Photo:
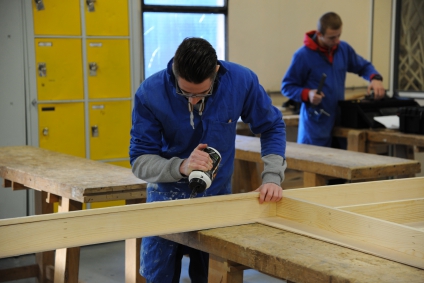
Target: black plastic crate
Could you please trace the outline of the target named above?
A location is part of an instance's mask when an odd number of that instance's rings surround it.
[[[400,107],[398,113],[400,126],[399,130],[402,132],[406,133],[419,134],[424,134],[424,107]]]
[[[385,126],[374,120],[374,117],[379,116],[397,115],[400,107],[420,106],[414,99],[394,98],[386,98],[381,100],[369,100],[365,99],[361,100],[349,100],[339,101],[338,104],[340,108],[340,126],[345,127],[358,129],[371,128],[382,128]]]

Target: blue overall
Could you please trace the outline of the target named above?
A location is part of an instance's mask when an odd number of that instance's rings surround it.
[[[333,55],[333,62],[330,62],[322,52],[318,50],[317,44],[311,39],[315,32],[308,32],[305,37],[305,45],[296,51],[293,56],[291,64],[282,81],[281,91],[283,95],[297,102],[303,102],[301,96],[303,89],[317,89],[323,73],[328,75],[321,91],[326,95],[320,104],[315,106],[308,102],[302,103],[299,118],[298,139],[298,143],[310,144],[330,147],[332,138],[331,133],[337,116],[338,106],[338,100],[344,100],[345,81],[347,72],[351,72],[357,74],[367,80],[370,80],[371,75],[378,74],[372,64],[357,54],[353,48],[347,43],[341,40]],[[330,114],[330,116],[318,113],[321,108]],[[314,112],[317,111],[318,115]]]
[[[131,131],[130,154],[131,163],[140,156],[146,154],[155,154],[167,159],[174,157],[187,158],[199,143],[205,143],[219,151],[222,158],[217,174],[210,188],[196,197],[201,197],[227,194],[231,194],[231,181],[235,152],[236,125],[240,116],[244,122],[250,123],[252,133],[261,133],[261,155],[275,154],[285,157],[285,125],[280,111],[272,105],[270,98],[260,84],[256,75],[248,69],[237,64],[223,61],[217,62],[220,66],[216,80],[213,95],[207,98],[202,116],[194,109],[194,130],[190,124],[190,117],[188,109],[188,100],[176,93],[174,76],[172,72],[172,59],[166,69],[159,72],[146,79],[140,86],[135,95],[134,107],[132,116],[133,122]],[[142,240],[140,272],[148,281],[156,283],[172,282],[175,272],[179,274],[178,270],[180,258],[179,245],[158,237],[147,237]],[[169,183],[154,183],[148,184],[147,193],[147,202],[171,200],[189,198],[191,191],[186,177],[177,182]],[[198,279],[192,278],[193,282],[202,282],[206,279]],[[207,270],[207,257],[203,265]]]

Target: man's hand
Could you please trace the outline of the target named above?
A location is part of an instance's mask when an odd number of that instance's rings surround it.
[[[281,200],[282,196],[283,188],[273,183],[267,183],[262,185],[257,189],[254,191],[259,192],[260,192],[259,201],[262,205],[263,202],[277,202]]]
[[[368,96],[370,93],[372,88],[374,91],[374,99],[378,100],[383,98],[385,95],[385,89],[383,85],[382,81],[374,79],[375,80],[371,80],[371,82],[368,87],[367,92]]]
[[[197,170],[206,171],[211,170],[213,167],[213,163],[208,153],[207,153],[203,151],[207,146],[207,144],[199,144],[193,151],[190,155],[188,159],[186,159],[181,163],[180,168],[180,173],[186,176],[188,176],[193,170]]]
[[[320,104],[322,100],[325,96],[323,92],[320,92],[320,94],[317,93],[317,89],[312,89],[314,90],[310,90],[308,94],[310,103],[314,105],[316,105]]]

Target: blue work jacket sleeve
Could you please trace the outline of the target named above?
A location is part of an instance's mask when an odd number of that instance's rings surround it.
[[[285,124],[283,120],[281,111],[272,105],[271,99],[259,82],[258,77],[252,72],[250,72],[250,80],[246,80],[246,88],[247,96],[244,102],[243,109],[241,115],[243,122],[250,124],[251,131],[255,134],[260,134],[261,144],[261,156],[265,156],[271,154],[277,154],[285,158],[286,140]]]

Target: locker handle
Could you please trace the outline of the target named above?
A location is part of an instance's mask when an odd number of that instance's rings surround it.
[[[43,0],[34,0],[34,3],[35,1],[37,11],[40,11],[45,9],[44,6]]]
[[[95,8],[94,3],[97,1],[95,0],[87,0],[86,2],[88,10],[88,12],[95,12]]]
[[[46,71],[47,73],[46,67],[46,63],[42,62],[43,63],[38,63],[38,71],[39,77],[46,77]]]
[[[46,126],[43,130],[43,136],[48,136],[49,132],[49,130]]]
[[[90,62],[89,64],[90,76],[96,76],[97,74],[98,66],[96,62]]]
[[[92,138],[93,137],[98,137],[99,135],[99,130],[97,125],[95,125],[91,127]]]

